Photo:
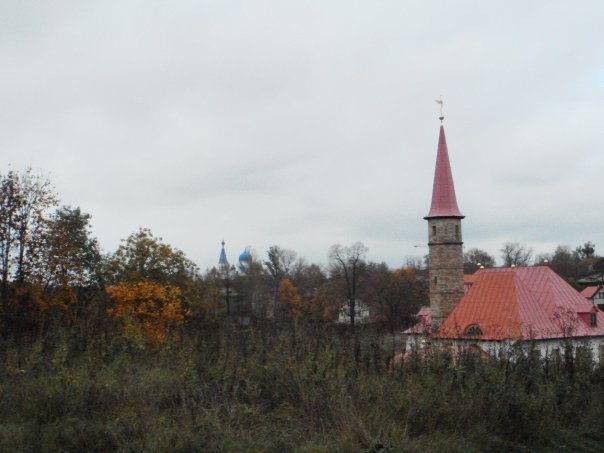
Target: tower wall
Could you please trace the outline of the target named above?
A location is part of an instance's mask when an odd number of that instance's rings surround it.
[[[461,218],[428,218],[429,238],[429,268],[430,290],[430,305],[432,312],[432,320],[433,328],[437,328],[448,316],[460,300],[464,293],[463,248],[461,225]]]

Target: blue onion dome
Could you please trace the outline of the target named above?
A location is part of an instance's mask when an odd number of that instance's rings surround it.
[[[240,254],[239,259],[239,265],[238,267],[241,272],[245,272],[249,266],[252,260],[252,257],[249,250],[249,246]]]
[[[240,254],[239,258],[239,262],[242,263],[251,261],[251,254],[250,254],[248,249],[247,248]]]

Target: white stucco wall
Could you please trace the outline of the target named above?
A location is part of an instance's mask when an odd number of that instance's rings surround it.
[[[515,346],[535,347],[539,352],[541,356],[546,356],[558,351],[563,352],[569,340],[574,347],[584,346],[590,348],[595,361],[604,359],[602,355],[604,352],[604,336],[598,337],[590,337],[568,338],[537,340],[525,341],[518,344],[514,341],[497,342],[493,341],[462,341],[466,344],[477,344],[481,349],[490,354],[498,354],[501,352],[507,351],[510,347]]]
[[[599,289],[597,293],[590,299],[589,300],[601,310],[604,305],[604,287]]]
[[[476,345],[488,354],[497,355],[508,352],[514,347],[522,346],[526,348],[535,347],[543,358],[557,351],[564,352],[566,345],[569,340],[574,347],[584,346],[588,347],[591,351],[594,361],[599,361],[604,360],[604,336],[598,336],[596,337],[584,337],[521,341],[516,340],[502,341],[460,340],[443,340],[443,344],[452,344],[461,348],[466,348],[472,345]],[[408,335],[406,341],[408,347],[417,347],[421,349],[427,347],[431,342],[427,341],[426,337],[422,335]]]
[[[364,323],[368,322],[370,318],[370,314],[368,306],[362,301],[357,299],[355,303],[355,322],[360,323]],[[339,311],[338,316],[338,323],[349,324],[350,322],[350,315],[348,303],[345,303]]]

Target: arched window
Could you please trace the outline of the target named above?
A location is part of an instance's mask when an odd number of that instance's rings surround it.
[[[481,336],[484,334],[478,324],[472,324],[466,328],[465,333],[466,336]]]

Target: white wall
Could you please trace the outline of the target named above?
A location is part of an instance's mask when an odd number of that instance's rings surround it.
[[[584,346],[590,348],[595,361],[603,359],[601,350],[604,348],[604,337],[598,337],[566,338],[554,339],[523,341],[527,348],[534,346],[539,352],[541,356],[546,356],[558,351],[563,352],[568,340],[575,347]],[[520,346],[514,341],[499,342],[491,341],[477,341],[473,342],[482,348],[486,352],[493,354],[497,354],[505,351],[514,346]]]
[[[604,336],[594,337],[566,338],[540,340],[520,341],[516,340],[500,341],[460,340],[443,340],[443,344],[452,344],[463,349],[473,345],[477,346],[487,353],[493,355],[498,355],[510,352],[512,348],[523,347],[527,349],[534,346],[539,352],[542,357],[552,354],[557,350],[563,353],[568,341],[575,347],[583,346],[590,347],[594,361],[604,360]],[[432,343],[438,343],[428,341],[424,335],[408,335],[406,341],[408,347],[417,347],[421,349]]]

